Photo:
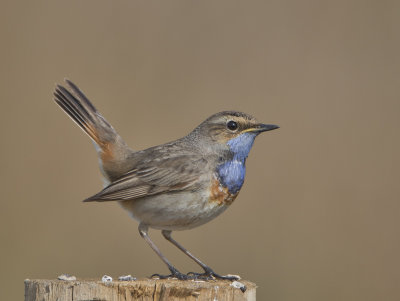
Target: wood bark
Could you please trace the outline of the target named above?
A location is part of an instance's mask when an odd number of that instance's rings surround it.
[[[237,282],[225,281],[197,281],[193,280],[187,281],[183,281],[171,279],[164,280],[154,279],[144,279],[133,281],[119,281],[105,282],[93,280],[80,280],[74,281],[27,279],[25,282],[25,301],[128,301],[139,300],[144,301],[167,300],[176,301],[180,300],[213,301],[256,301],[256,284],[241,279]],[[244,285],[247,290],[240,289],[240,284]]]

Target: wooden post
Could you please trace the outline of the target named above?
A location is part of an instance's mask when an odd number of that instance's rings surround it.
[[[180,300],[211,301],[215,300],[220,301],[256,301],[256,285],[248,281],[240,280],[238,282],[222,281],[202,281],[198,280],[182,281],[170,279],[165,280],[153,279],[144,279],[132,281],[119,281],[105,282],[94,280],[80,280],[72,281],[27,279],[25,282],[25,301],[128,301],[139,300],[144,301],[167,300],[176,301]]]

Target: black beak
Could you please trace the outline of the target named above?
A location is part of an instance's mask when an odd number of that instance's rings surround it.
[[[279,127],[278,125],[270,124],[260,124],[256,127],[256,131],[259,132],[263,132],[272,130],[280,128]]]

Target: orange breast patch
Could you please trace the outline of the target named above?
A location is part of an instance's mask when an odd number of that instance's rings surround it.
[[[212,202],[217,202],[219,206],[224,205],[222,204],[229,205],[234,201],[238,194],[238,191],[236,194],[232,194],[229,192],[227,187],[223,187],[220,183],[215,177],[212,181],[212,183],[210,191],[210,197],[209,201]]]

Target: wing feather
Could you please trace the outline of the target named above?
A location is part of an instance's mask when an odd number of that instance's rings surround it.
[[[174,155],[170,153],[168,156],[160,157],[151,161],[147,159],[141,161],[130,171],[112,183],[97,194],[84,200],[85,202],[92,201],[107,201],[130,200],[137,199],[142,197],[181,190],[196,189],[198,179],[203,173],[205,165],[208,162],[200,155],[188,154]],[[155,151],[152,149],[152,155],[155,156]],[[143,157],[148,158],[145,154],[142,154]]]

